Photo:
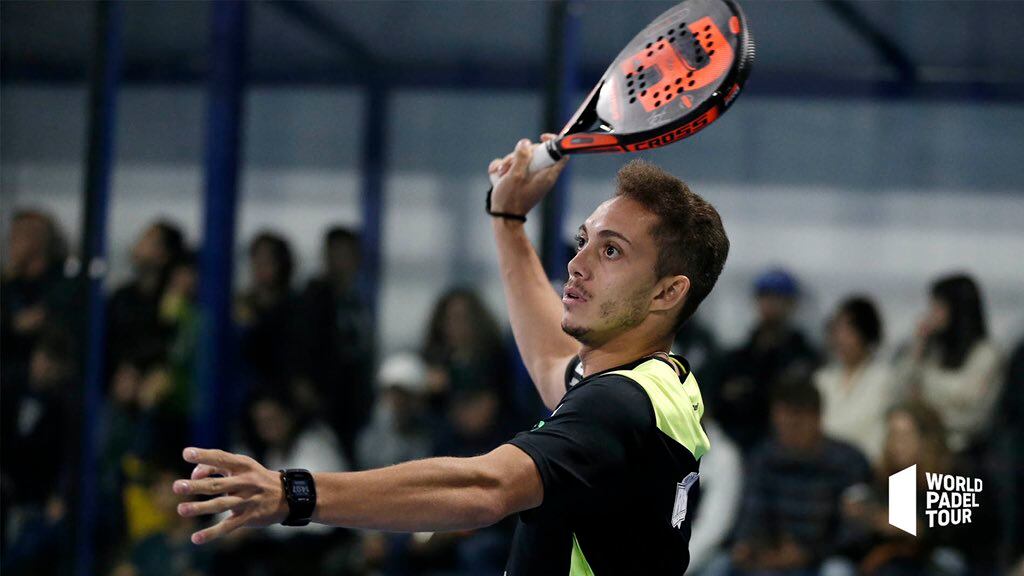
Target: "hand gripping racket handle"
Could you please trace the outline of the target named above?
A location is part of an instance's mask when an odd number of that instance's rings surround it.
[[[530,173],[534,173],[546,168],[554,165],[562,156],[554,144],[555,140],[550,140],[545,143],[535,144],[532,149],[532,155],[528,171]]]

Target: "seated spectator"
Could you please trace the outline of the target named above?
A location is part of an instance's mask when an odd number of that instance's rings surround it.
[[[508,366],[506,353],[497,321],[476,292],[467,288],[454,288],[440,297],[431,314],[423,355],[428,367],[428,391],[435,414],[443,416],[453,395],[462,391],[488,387],[496,393],[502,408],[509,407]]]
[[[237,447],[237,451],[254,457],[272,469],[302,468],[307,470],[348,471],[350,467],[331,427],[314,416],[305,415],[295,407],[286,391],[269,389],[256,392],[247,413],[248,438],[244,444]],[[276,525],[260,531],[239,531],[225,541],[214,560],[213,574],[263,574],[276,575],[325,573],[324,562],[336,548],[347,546],[347,532],[330,526],[312,523],[300,528]]]
[[[131,499],[133,506],[140,508],[139,515],[145,518],[145,530],[140,532],[123,551],[121,560],[116,564],[111,576],[200,576],[208,573],[210,550],[193,544],[189,538],[199,528],[197,519],[177,516],[177,499],[167,491],[167,484],[172,483],[178,475],[174,468],[158,463],[145,475],[144,482],[133,488]]]
[[[932,285],[929,309],[920,322],[913,341],[897,363],[896,379],[907,386],[910,397],[923,399],[940,413],[949,435],[949,445],[956,452],[962,452],[972,443],[983,442],[991,426],[994,407],[1002,385],[1003,357],[989,338],[980,288],[969,275],[958,274],[941,278]]]
[[[881,341],[883,329],[881,319],[873,302],[864,296],[854,296],[842,302],[829,323],[829,346],[832,358],[830,362],[814,374],[814,382],[822,396],[823,402],[822,423],[826,434],[854,445],[876,464],[880,459],[884,442],[886,413],[896,398],[895,384],[889,364],[878,356],[877,351]]]
[[[733,567],[738,573],[774,572],[795,574],[843,564],[841,558],[857,545],[857,535],[841,516],[842,495],[850,487],[871,481],[871,468],[864,456],[852,446],[825,436],[821,424],[821,398],[815,387],[804,380],[779,385],[772,396],[771,413],[774,436],[753,453],[746,475],[745,500],[737,528],[736,539],[731,556]]]
[[[818,355],[802,332],[792,326],[792,316],[798,303],[799,291],[796,279],[784,269],[771,269],[762,274],[755,282],[754,290],[759,320],[747,340],[741,347],[728,353],[724,361],[720,390],[708,402],[714,405],[717,418],[722,427],[746,454],[770,434],[769,402],[772,388],[777,382],[788,379],[809,378],[817,364]]]
[[[355,233],[344,228],[336,227],[328,231],[324,241],[324,269],[320,276],[310,281],[302,297],[301,323],[302,345],[298,366],[304,370],[295,386],[302,410],[318,411],[319,416],[332,427],[349,461],[354,461],[356,438],[369,419],[373,404],[374,333],[371,313],[359,289],[358,278],[361,262],[359,238]]]
[[[700,460],[700,498],[695,510],[689,546],[690,560],[686,574],[699,574],[708,567],[724,545],[732,530],[740,507],[743,482],[743,469],[740,451],[733,441],[728,437],[706,409],[702,422],[712,447]]]
[[[298,300],[291,288],[294,265],[294,259],[290,245],[283,237],[271,232],[262,232],[254,237],[249,246],[249,271],[250,285],[237,299],[235,307],[235,320],[242,327],[241,346],[242,358],[251,374],[256,387],[282,387],[288,385],[295,372],[298,315]]]
[[[184,236],[179,228],[170,222],[161,220],[147,227],[135,243],[131,253],[133,277],[113,293],[107,309],[108,351],[108,367],[115,367],[134,349],[141,345],[157,346],[165,351],[173,334],[173,328],[165,325],[160,319],[160,307],[173,265],[178,261],[185,250]]]
[[[70,527],[66,521],[70,483],[76,481],[71,467],[78,452],[77,433],[72,427],[74,376],[76,372],[74,351],[70,335],[54,328],[48,328],[37,337],[30,357],[29,384],[25,394],[3,399],[13,405],[10,432],[4,435],[0,475],[2,480],[6,545],[3,560],[3,573],[41,575],[62,573],[67,566],[62,567],[61,556],[71,553],[66,547]]]
[[[889,524],[888,509],[888,494],[889,476],[916,464],[918,468],[918,489],[927,490],[925,472],[952,473],[952,458],[946,443],[946,433],[940,417],[934,409],[920,402],[911,402],[894,407],[887,417],[886,436],[881,461],[871,485],[850,490],[843,502],[843,515],[849,522],[868,535],[867,551],[860,563],[860,573],[867,575],[909,575],[936,573],[959,573],[962,568],[962,559],[947,549],[939,552],[939,532],[923,529],[926,523],[923,513],[919,514],[917,536],[913,536]]]
[[[393,355],[385,360],[379,371],[377,381],[380,391],[373,417],[369,425],[361,434],[358,443],[359,466],[364,469],[373,469],[431,456],[432,440],[427,426],[425,400],[426,383],[424,363],[416,356],[411,354]]]

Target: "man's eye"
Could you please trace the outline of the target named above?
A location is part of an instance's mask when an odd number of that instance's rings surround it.
[[[614,257],[618,255],[619,253],[618,249],[612,245],[608,245],[605,249],[605,252],[606,256],[610,257]]]
[[[577,235],[575,238],[576,242],[576,248],[577,252],[581,250],[585,244],[586,240],[581,236]]]

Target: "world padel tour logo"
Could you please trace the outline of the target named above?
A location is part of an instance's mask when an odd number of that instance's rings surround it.
[[[983,491],[983,481],[979,478],[974,478],[926,472],[925,515],[929,527],[969,524],[973,522],[973,509],[978,508],[977,495]],[[889,477],[889,524],[913,535],[917,536],[918,499],[917,466],[913,465]]]

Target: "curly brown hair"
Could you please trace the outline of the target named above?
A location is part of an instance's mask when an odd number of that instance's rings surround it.
[[[718,211],[701,196],[691,191],[687,184],[660,168],[643,160],[638,159],[629,162],[617,172],[617,195],[636,201],[658,217],[658,223],[653,226],[651,233],[658,247],[658,256],[655,268],[657,278],[676,275],[686,275],[690,281],[690,290],[674,327],[675,332],[689,319],[714,286],[724,266],[729,250],[729,242]]]

